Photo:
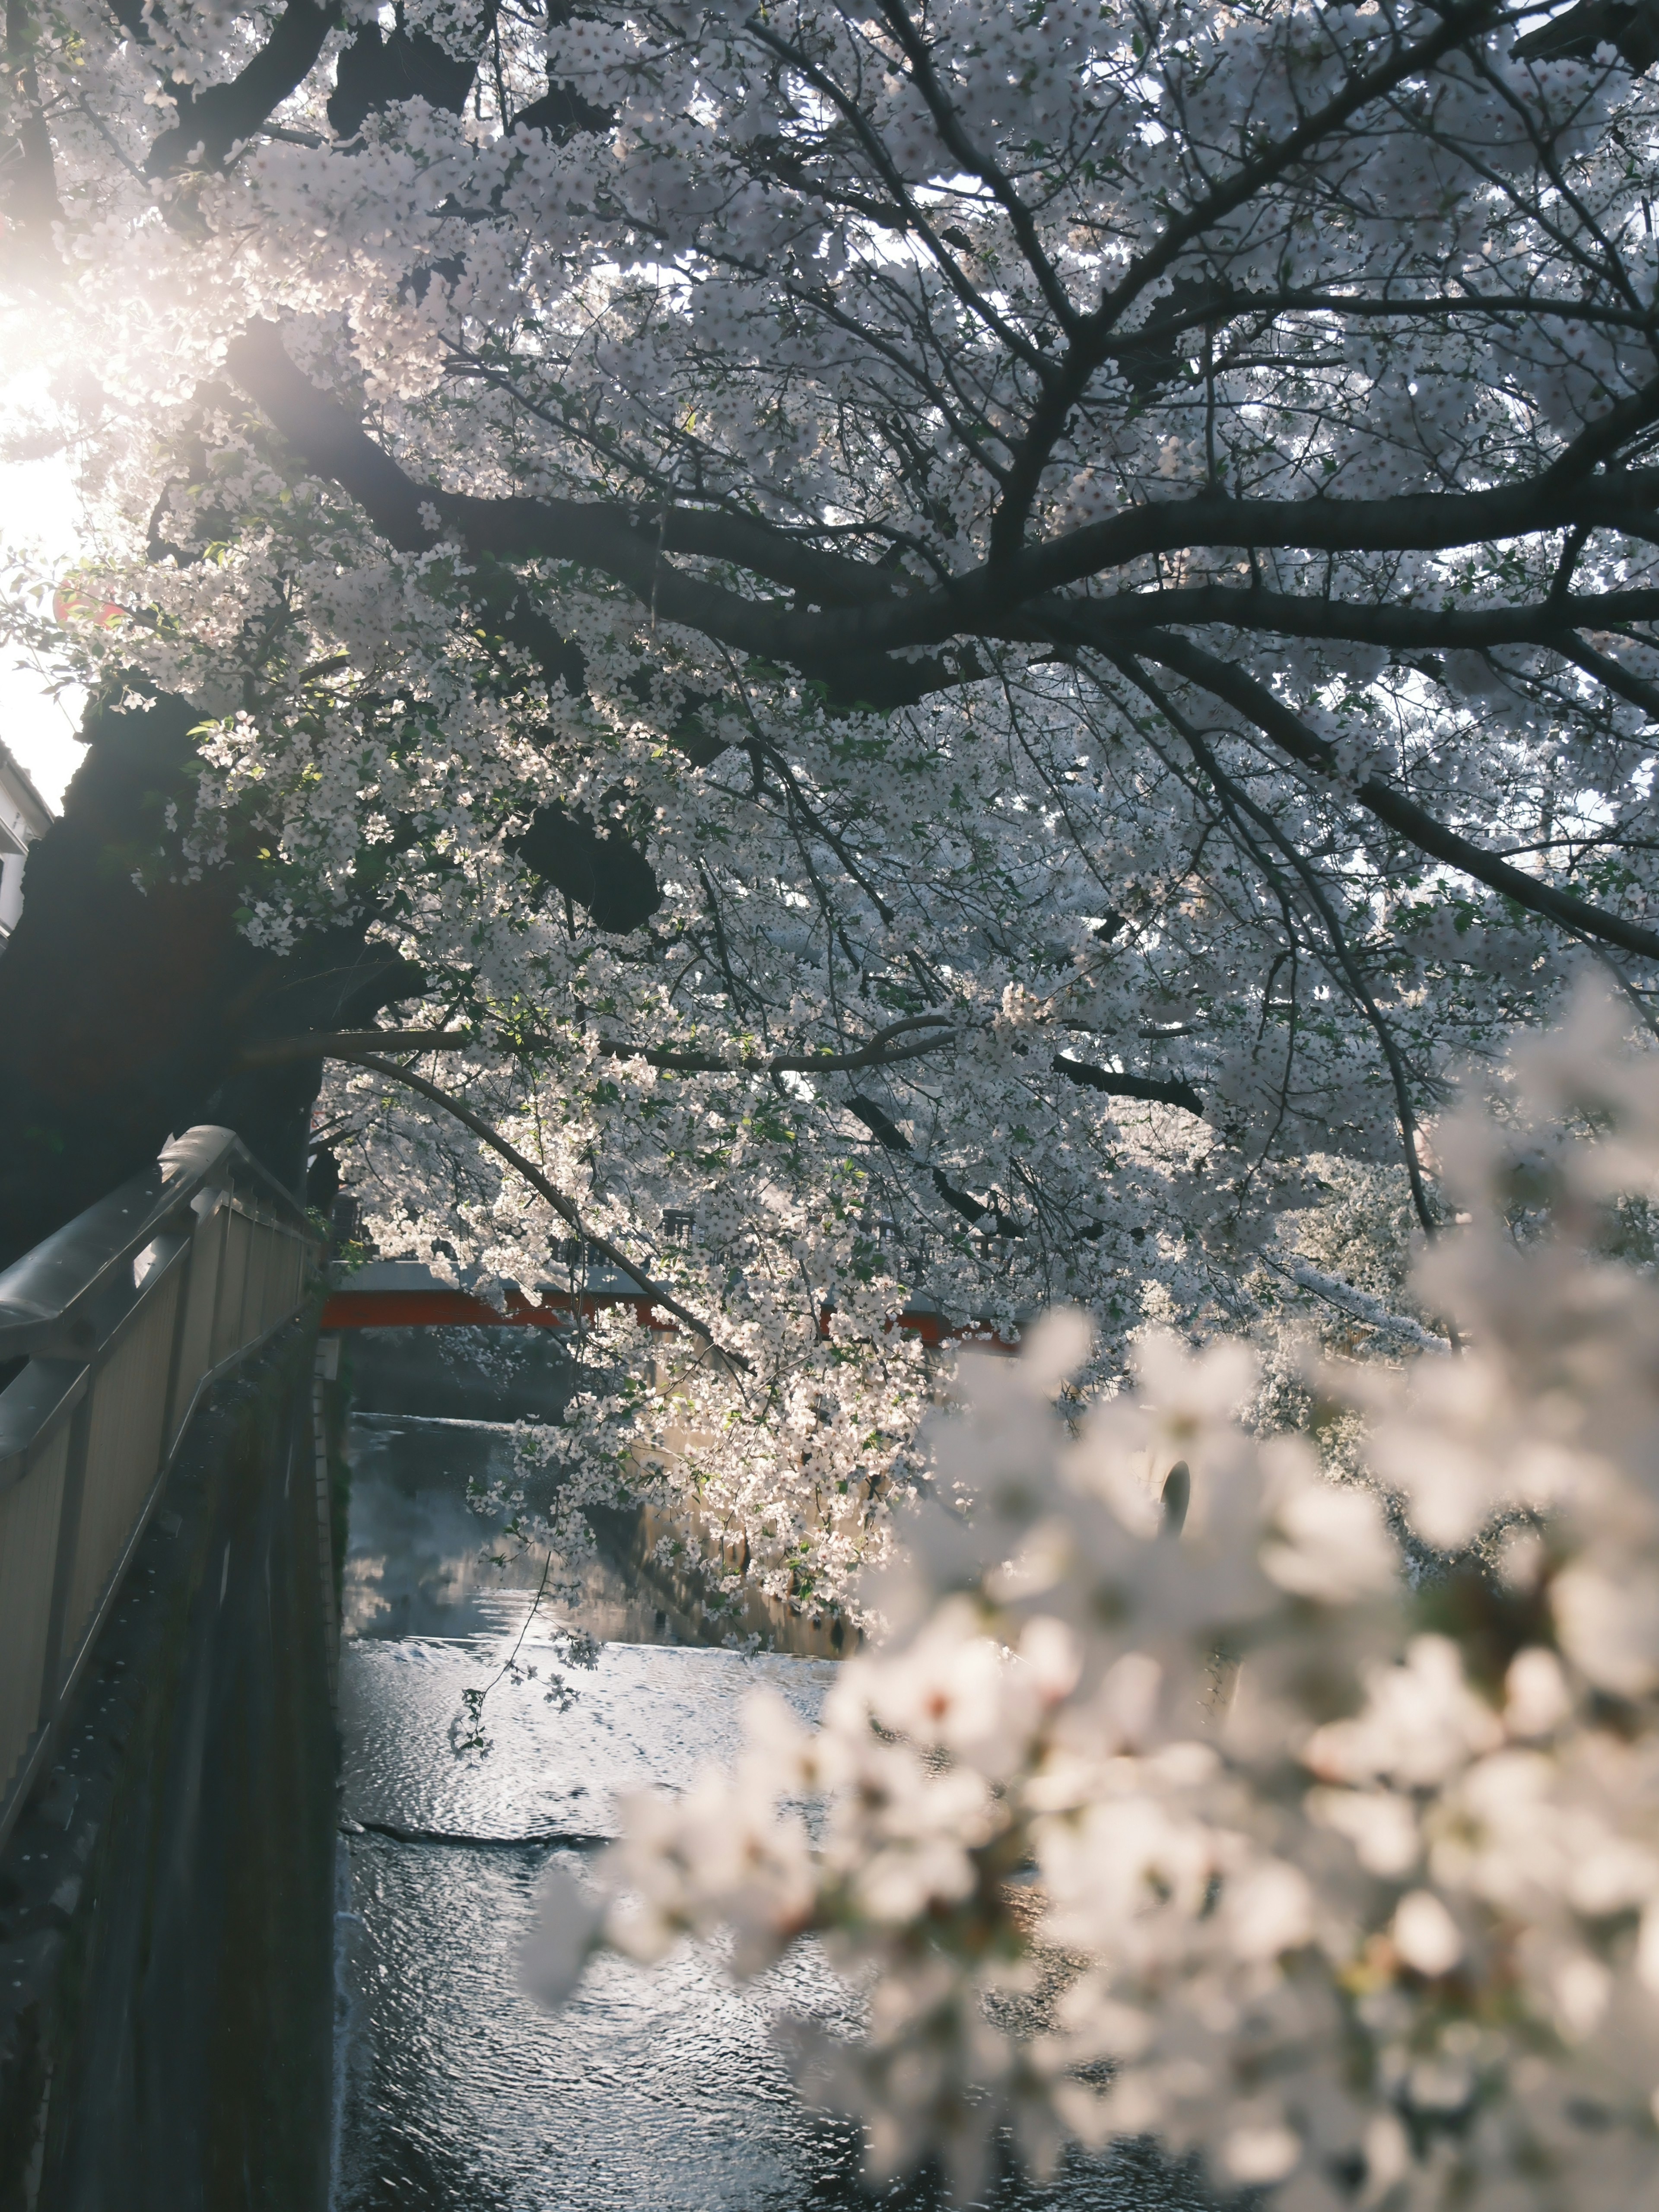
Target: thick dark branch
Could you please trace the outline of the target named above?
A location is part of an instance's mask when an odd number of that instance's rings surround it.
[[[230,371],[289,443],[319,473],[330,476],[364,507],[382,533],[399,550],[424,550],[450,531],[459,530],[471,550],[507,559],[543,557],[592,562],[648,594],[660,551],[728,562],[828,606],[889,605],[903,596],[905,579],[872,563],[817,550],[748,518],[704,509],[516,497],[483,501],[420,484],[405,474],[341,404],[317,389],[289,359],[276,325],[255,321],[228,352]],[[422,517],[423,505],[436,511],[437,525]]]
[[[1370,776],[1354,788],[1358,801],[1415,848],[1475,878],[1522,907],[1576,933],[1653,959],[1659,959],[1659,934],[1522,872],[1450,830],[1395,788]],[[1311,731],[1263,684],[1234,665],[1182,638],[1159,631],[1138,640],[1138,651],[1237,709],[1274,744],[1305,767],[1334,780],[1339,773],[1334,748]]]
[[[1580,3],[1555,16],[1517,42],[1512,51],[1516,59],[1553,61],[1567,58],[1590,60],[1601,43],[1613,43],[1634,70],[1643,73],[1659,59],[1659,27],[1650,6],[1630,3],[1630,0],[1580,0]]]
[[[928,1165],[926,1170],[939,1196],[969,1224],[979,1228],[988,1220],[998,1234],[1018,1235],[1023,1233],[1016,1223],[993,1203],[980,1200],[953,1184],[936,1165]],[[847,1108],[885,1149],[904,1156],[913,1156],[913,1147],[902,1131],[879,1104],[862,1094],[854,1094],[846,1103]]]
[[[640,1060],[656,1068],[679,1072],[774,1075],[787,1073],[831,1073],[879,1068],[915,1058],[954,1042],[958,1025],[951,1016],[925,1014],[888,1024],[862,1048],[848,1052],[729,1057],[631,1044],[623,1041],[605,1040],[598,1046],[601,1055],[623,1060]],[[366,1052],[403,1050],[422,1052],[478,1049],[481,1041],[468,1031],[370,1030],[317,1033],[260,1042],[243,1049],[241,1066],[253,1067],[328,1058],[357,1058]],[[898,1038],[925,1030],[946,1031],[900,1045]],[[1110,1079],[1132,1088],[1140,1079]],[[1090,1070],[1079,1079],[1091,1080],[1100,1072]],[[1135,1090],[1132,1095],[1154,1095]]]
[[[228,369],[311,470],[339,483],[395,548],[418,552],[453,537],[476,558],[565,560],[600,570],[623,584],[664,620],[688,627],[744,651],[821,677],[841,696],[862,698],[876,708],[911,702],[952,679],[934,665],[889,664],[879,643],[872,653],[859,635],[867,613],[798,614],[782,601],[754,599],[688,574],[665,556],[675,552],[731,564],[839,609],[855,602],[902,604],[902,578],[842,555],[820,553],[744,518],[702,509],[632,507],[617,502],[513,497],[485,501],[412,480],[338,402],[317,390],[288,358],[276,325],[257,321],[227,351]],[[945,618],[933,625],[944,637],[956,626]]]
[[[953,1016],[922,1014],[888,1024],[864,1046],[853,1051],[726,1056],[604,1040],[598,1048],[602,1055],[674,1072],[774,1076],[789,1073],[820,1074],[860,1072],[900,1064],[955,1042],[960,1027]],[[329,1058],[356,1059],[375,1051],[462,1051],[479,1048],[480,1040],[469,1032],[434,1030],[320,1032],[258,1042],[243,1049],[240,1064],[247,1068]],[[1198,1116],[1204,1111],[1200,1095],[1185,1079],[1157,1079],[1102,1068],[1057,1054],[1054,1067],[1070,1080],[1109,1096],[1170,1104]],[[941,1033],[915,1037],[923,1030]]]
[[[384,537],[398,550],[423,550],[441,534],[422,517],[421,507],[433,499],[430,490],[416,483],[367,434],[344,407],[313,386],[286,356],[276,325],[258,319],[228,349],[227,365],[234,379],[258,404],[283,438],[316,473],[334,480],[361,505]]]
[[[243,1048],[239,1065],[247,1069],[314,1060],[350,1057],[367,1052],[392,1050],[405,1051],[460,1050],[476,1048],[478,1041],[467,1032],[453,1031],[370,1030],[353,1031],[322,1031],[254,1042]]]
[[[1376,500],[1255,501],[1210,494],[1144,505],[1028,551],[1000,576],[985,567],[941,591],[908,587],[890,570],[810,547],[744,517],[675,507],[655,514],[611,501],[477,498],[416,483],[336,400],[316,390],[288,358],[275,325],[257,323],[228,349],[229,371],[313,471],[337,481],[395,547],[420,551],[452,535],[476,558],[568,560],[616,578],[665,619],[828,683],[838,698],[860,698],[878,708],[913,702],[978,672],[931,661],[893,662],[895,649],[979,636],[1031,637],[1099,618],[1097,606],[1066,599],[1020,610],[1059,586],[1158,553],[1219,545],[1338,551],[1432,550],[1567,528],[1612,528],[1659,538],[1659,471],[1563,477],[1553,468],[1521,484],[1476,494],[1421,494]],[[798,604],[748,597],[675,566],[671,553],[722,562],[794,590]],[[1380,636],[1388,622],[1428,623],[1428,614],[1356,609],[1355,633]],[[1575,602],[1541,623],[1540,643],[1562,627]],[[1226,620],[1248,614],[1245,594],[1228,594]]]
[[[1607,689],[1641,708],[1653,721],[1659,721],[1659,687],[1625,669],[1617,660],[1595,649],[1577,635],[1568,635],[1556,648]]]
[[[1659,471],[1632,470],[1582,480],[1556,478],[1551,470],[1503,488],[1473,493],[1424,492],[1370,500],[1315,497],[1292,501],[1251,500],[1208,493],[1135,507],[1027,550],[1001,578],[1000,590],[1019,602],[1151,556],[1202,547],[1347,552],[1435,551],[1572,528],[1609,529],[1651,540],[1659,537]],[[972,594],[977,578],[966,580],[959,592]]]
[[[1637,590],[1542,600],[1517,605],[1454,610],[1419,609],[1398,602],[1368,605],[1257,588],[1212,585],[1119,594],[1087,602],[1067,599],[1037,608],[1038,615],[1052,611],[1105,644],[1133,646],[1149,625],[1224,626],[1253,633],[1372,644],[1397,650],[1480,650],[1507,645],[1534,645],[1573,657],[1570,633],[1577,629],[1603,629],[1620,624],[1659,622],[1659,590]]]
[[[1567,484],[1606,464],[1613,465],[1621,450],[1659,419],[1659,379],[1627,395],[1589,422],[1545,473],[1544,481],[1553,484]]]
[[[1073,1082],[1111,1097],[1121,1097],[1173,1106],[1196,1116],[1203,1115],[1203,1099],[1192,1084],[1182,1078],[1158,1079],[1103,1069],[1062,1054],[1054,1056],[1054,1070]]]
[[[1189,280],[1180,293],[1162,299],[1146,321],[1114,340],[1124,350],[1156,350],[1175,364],[1173,338],[1191,330],[1219,327],[1245,315],[1267,322],[1288,313],[1314,313],[1363,320],[1466,319],[1471,316],[1580,322],[1601,326],[1650,331],[1655,328],[1656,316],[1617,303],[1524,292],[1500,292],[1473,287],[1455,292],[1364,294],[1323,287],[1280,287],[1271,289],[1243,289],[1229,283]],[[1285,357],[1286,368],[1297,366],[1294,356]]]
[[[178,122],[155,141],[145,164],[148,173],[160,178],[191,166],[218,167],[234,145],[256,133],[276,108],[296,89],[316,64],[326,36],[340,20],[337,0],[319,7],[313,0],[289,0],[263,46],[233,81],[195,93],[185,91],[178,95]]]

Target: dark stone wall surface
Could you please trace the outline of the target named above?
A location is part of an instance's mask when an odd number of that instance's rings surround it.
[[[410,1417],[558,1422],[572,1392],[573,1370],[569,1355],[551,1332],[530,1328],[441,1327],[362,1329],[343,1333],[354,1411]]]
[[[337,1741],[331,1685],[331,1570],[319,1525],[310,1389],[313,1339],[297,1323],[198,1411],[76,1698],[50,1776],[0,1857],[0,2212],[325,2212],[331,2115]]]

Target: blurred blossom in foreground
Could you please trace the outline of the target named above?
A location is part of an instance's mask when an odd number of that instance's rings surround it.
[[[1370,1484],[1331,1480],[1307,1437],[1251,1436],[1237,1421],[1254,1376],[1243,1347],[1146,1341],[1132,1389],[1085,1411],[1066,1391],[1091,1342],[1082,1316],[1051,1313],[1013,1362],[973,1362],[933,1437],[936,1479],[877,1595],[889,1638],[843,1667],[817,1731],[757,1698],[743,1759],[680,1796],[636,1799],[601,1873],[604,1913],[568,1878],[547,1897],[529,1980],[556,2002],[600,1942],[649,1960],[685,1936],[731,1931],[735,1972],[752,1976],[809,1934],[865,1995],[862,2040],[799,2039],[807,2092],[863,2118],[876,2175],[939,2154],[963,2194],[975,2191],[993,2130],[1006,2124],[1039,2173],[1065,2146],[1150,2132],[1204,2157],[1217,2190],[1269,2186],[1285,2207],[1632,2209],[1659,2203],[1659,1307],[1644,1222],[1659,1168],[1659,1057],[1626,1058],[1610,1010],[1584,1000],[1565,1030],[1516,1048],[1499,1105],[1441,1132],[1468,1223],[1430,1252],[1420,1287],[1459,1329],[1461,1355],[1311,1375],[1319,1404],[1364,1413]]]

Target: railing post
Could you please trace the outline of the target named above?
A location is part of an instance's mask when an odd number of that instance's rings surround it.
[[[212,1372],[218,1364],[220,1322],[224,1303],[225,1283],[229,1254],[230,1222],[234,1209],[233,1187],[228,1176],[220,1201],[216,1203],[215,1216],[221,1217],[220,1245],[214,1285],[214,1304],[208,1338],[208,1371]]]
[[[243,1213],[242,1218],[246,1226],[237,1324],[236,1351],[240,1352],[248,1341],[248,1320],[249,1304],[258,1255],[258,1215],[256,1212]],[[236,1202],[233,1196],[233,1210]]]
[[[182,1356],[190,1316],[191,1291],[197,1257],[195,1231],[198,1224],[192,1220],[190,1230],[179,1233],[180,1240],[187,1248],[179,1271],[180,1276],[163,1401],[161,1450],[165,1459],[173,1442]]]
[[[48,1730],[55,1724],[63,1693],[65,1650],[71,1631],[66,1618],[75,1577],[87,1470],[88,1451],[96,1384],[96,1365],[88,1369],[87,1386],[72,1413],[60,1510],[43,1674],[41,1726]]]

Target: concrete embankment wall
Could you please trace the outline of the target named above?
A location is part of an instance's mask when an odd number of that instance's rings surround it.
[[[321,1537],[311,1411],[312,1340],[297,1323],[198,1413],[80,1690],[48,1779],[0,1856],[0,2212],[325,2212],[332,2097],[333,1931],[337,1767],[331,1687],[332,1567]]]
[[[357,1412],[383,1412],[404,1417],[556,1422],[562,1417],[573,1385],[573,1363],[550,1330],[445,1327],[374,1328],[344,1332],[352,1405]]]

